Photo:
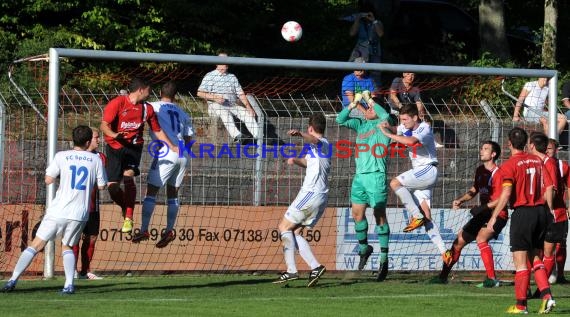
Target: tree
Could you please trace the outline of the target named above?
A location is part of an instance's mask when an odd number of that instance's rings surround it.
[[[557,25],[557,21],[558,15],[557,6],[558,8],[557,0],[545,0],[544,13],[544,39],[542,49],[542,66],[550,68],[556,68],[557,64],[556,59]]]
[[[482,53],[488,52],[501,60],[508,60],[510,57],[510,53],[505,30],[503,0],[481,0],[479,4],[479,30],[481,49]]]

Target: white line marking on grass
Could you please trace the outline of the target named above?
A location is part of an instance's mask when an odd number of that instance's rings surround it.
[[[469,298],[492,297],[494,298],[499,297],[511,298],[513,294],[495,294],[473,293],[458,293],[436,294],[414,293],[409,294],[389,295],[376,295],[354,296],[319,296],[318,299],[333,300],[385,299],[393,299],[417,297],[424,297],[439,298],[453,296],[457,299],[462,297]],[[139,302],[170,302],[193,301],[207,301],[207,298],[195,297],[188,297],[184,298],[154,298],[122,299],[96,298],[89,298],[89,302],[130,302],[134,303]],[[232,297],[230,298],[213,298],[210,300],[215,302],[228,301],[232,302],[239,301],[275,301],[282,300],[284,297],[245,297],[241,298],[237,297]],[[71,298],[67,299],[49,299],[38,299],[22,300],[29,302],[72,302],[76,300]],[[314,301],[315,297],[286,297],[287,300],[310,301]],[[85,298],[77,296],[77,298],[82,300]]]

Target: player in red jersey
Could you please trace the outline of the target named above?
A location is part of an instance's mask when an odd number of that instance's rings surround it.
[[[90,266],[95,250],[95,245],[98,237],[100,226],[99,199],[99,193],[98,188],[94,188],[91,197],[89,205],[89,218],[83,230],[81,249],[81,271],[79,271],[78,278],[83,279],[98,280],[103,278],[90,271]],[[106,156],[97,150],[99,146],[100,138],[99,130],[92,127],[93,135],[90,146],[86,150],[100,155],[104,168],[106,165]],[[77,261],[79,257],[80,248],[79,243],[73,247],[73,251],[75,258],[77,269]]]
[[[559,177],[557,181],[557,189],[553,203],[553,221],[549,223],[545,237],[543,262],[548,276],[550,276],[556,263],[557,268],[556,283],[568,283],[564,275],[564,268],[566,260],[566,255],[567,249],[566,244],[568,232],[568,216],[570,209],[566,209],[565,198],[565,194],[567,190],[570,197],[570,168],[567,162],[562,160],[558,160],[556,156],[559,144],[556,140],[550,139],[546,151],[546,155],[554,160],[558,168],[559,173]]]
[[[452,257],[450,264],[444,264],[441,273],[430,281],[434,283],[447,283],[448,276],[453,266],[459,259],[462,250],[466,245],[475,240],[481,253],[481,255],[487,274],[487,279],[479,287],[492,287],[499,286],[499,282],[496,278],[492,250],[488,243],[491,239],[496,238],[508,221],[508,214],[506,208],[499,214],[493,230],[489,230],[486,225],[492,214],[492,209],[496,204],[500,195],[502,187],[502,179],[499,174],[496,162],[500,156],[501,152],[500,145],[492,141],[485,141],[480,148],[480,160],[484,163],[476,169],[474,182],[472,186],[466,193],[454,200],[452,208],[456,209],[460,208],[463,203],[472,199],[479,193],[480,205],[470,210],[473,216],[458,233],[457,237],[454,241],[450,250]]]
[[[511,216],[510,239],[511,250],[516,271],[514,279],[516,304],[508,308],[507,313],[522,314],[528,313],[527,308],[527,290],[530,284],[530,271],[527,263],[532,259],[535,281],[542,294],[543,299],[538,313],[549,313],[555,305],[542,261],[539,255],[543,247],[546,228],[547,214],[543,189],[553,185],[546,175],[543,175],[543,162],[541,158],[533,154],[526,153],[524,150],[529,136],[523,129],[516,127],[509,132],[508,146],[512,155],[500,168],[500,172],[503,179],[503,188],[499,200],[487,225],[488,230],[492,230],[500,213],[505,209],[508,202],[514,210]],[[528,145],[530,150],[546,148],[548,143],[548,138],[542,134],[535,134]]]
[[[133,214],[136,196],[136,187],[134,178],[140,174],[139,166],[143,147],[143,141],[144,124],[146,121],[159,140],[168,147],[168,151],[178,152],[177,145],[173,145],[160,127],[152,106],[148,105],[145,101],[150,92],[150,85],[142,79],[134,78],[129,86],[130,93],[126,95],[120,95],[110,101],[104,109],[100,129],[103,134],[107,144],[106,151],[108,158],[108,163],[106,167],[109,182],[108,187],[110,196],[121,208],[125,219],[121,231],[125,233],[131,232],[133,225]],[[120,187],[121,179],[124,184],[124,192]]]

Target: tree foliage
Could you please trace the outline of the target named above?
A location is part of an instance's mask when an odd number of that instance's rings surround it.
[[[346,60],[355,41],[348,36],[349,24],[338,18],[357,11],[356,0],[291,0],[287,1],[271,0],[221,0],[215,1],[139,0],[10,0],[0,2],[0,65],[4,70],[13,61],[23,57],[47,53],[49,47],[55,47],[191,54],[214,54],[221,49],[235,55],[259,57],[331,60]],[[542,36],[544,2],[532,0],[504,0],[505,30]],[[570,27],[570,3],[563,0],[559,5],[558,46],[565,49],[569,40]],[[289,20],[300,21],[304,29],[303,39],[297,43],[287,43],[280,38],[280,25]],[[477,17],[480,0],[454,0],[456,4]],[[456,47],[451,47],[437,54],[455,62],[462,62],[455,57],[462,44],[458,42]],[[566,69],[570,61],[568,54],[557,56],[559,69]],[[388,32],[391,25],[387,21],[386,27]],[[557,52],[566,52],[561,48]]]

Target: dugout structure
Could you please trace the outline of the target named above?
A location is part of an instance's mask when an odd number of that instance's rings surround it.
[[[283,265],[276,227],[287,206],[294,198],[300,186],[304,170],[286,169],[281,159],[224,158],[216,159],[192,160],[181,193],[181,210],[177,224],[177,240],[166,250],[155,249],[152,244],[131,245],[128,236],[119,234],[120,211],[106,200],[101,209],[103,222],[93,265],[97,271],[112,272],[137,271],[247,271],[280,270]],[[73,92],[62,88],[61,58],[87,61],[126,61],[185,64],[212,70],[213,65],[223,63],[240,69],[236,72],[261,122],[271,123],[281,137],[289,128],[304,128],[311,112],[323,112],[328,117],[328,141],[354,140],[354,135],[333,123],[340,106],[337,97],[312,97],[278,94],[287,85],[299,87],[303,81],[298,78],[287,81],[243,81],[245,71],[256,72],[265,69],[326,74],[322,82],[335,84],[339,92],[341,77],[355,69],[378,70],[385,74],[409,71],[424,75],[437,75],[447,79],[442,86],[461,85],[468,79],[477,77],[496,78],[507,76],[533,78],[548,77],[552,86],[556,87],[557,73],[551,70],[512,69],[383,64],[359,64],[344,62],[269,59],[81,50],[52,48],[49,53],[49,88],[43,100],[47,115],[47,125],[42,129],[42,120],[28,128],[38,129],[37,135],[48,135],[44,145],[35,150],[36,157],[41,157],[44,148],[48,163],[57,151],[66,147],[62,137],[75,124],[81,123],[98,126],[103,106],[122,89],[119,85],[111,93]],[[437,86],[436,81],[418,83],[428,110],[438,122],[457,133],[458,144],[441,149],[437,154],[442,164],[432,204],[446,244],[450,245],[457,231],[467,219],[466,212],[449,212],[450,201],[469,187],[478,161],[478,143],[491,138],[502,143],[505,133],[512,125],[496,105],[480,101],[443,102],[429,98],[430,87]],[[349,191],[354,168],[353,158],[333,158],[329,208],[316,230],[305,233],[317,256],[331,270],[349,270],[357,259],[349,206]],[[395,195],[389,197],[389,219],[392,233],[390,246],[392,270],[437,270],[440,266],[439,256],[423,233],[401,234],[406,221]],[[10,251],[3,253],[1,272],[10,270],[19,253],[17,246],[26,245],[43,210],[42,202],[21,199],[3,206],[2,218],[5,251],[10,226]],[[218,144],[230,141],[218,120],[198,115],[193,118],[196,129],[202,131],[200,142]],[[59,256],[48,249],[44,269],[36,261],[31,270],[42,271],[47,278],[60,269]],[[13,172],[25,164],[15,165],[16,151],[28,147],[22,143],[8,151],[3,147],[3,160],[8,162],[4,178],[13,176]],[[153,237],[158,237],[164,224],[164,206],[157,206],[151,225]],[[408,160],[389,160],[389,179],[408,167]],[[458,269],[483,269],[476,265],[476,251],[466,249],[467,263],[457,265]],[[496,254],[505,258],[505,266],[497,269],[509,269],[509,253],[503,242],[493,245]],[[192,90],[182,92],[181,103],[194,105],[200,102]],[[552,89],[549,96],[550,122],[556,115],[556,89]],[[19,188],[28,193],[42,193],[41,181],[35,181],[33,186]],[[139,202],[144,196],[144,176],[138,179]],[[48,187],[44,197],[47,205],[55,194],[54,187]],[[10,130],[16,130],[8,112],[8,120],[1,120]],[[135,211],[135,228],[140,224],[140,205]],[[13,144],[14,140],[4,134],[1,144]],[[371,243],[378,253],[371,225],[369,233]],[[39,180],[44,172],[40,166],[33,172]],[[307,85],[309,91],[318,91],[323,86]],[[374,255],[367,269],[376,270]],[[143,172],[148,165],[149,157],[143,158]],[[550,123],[550,134],[554,136],[556,126]],[[9,98],[2,98],[3,105],[9,105]],[[271,132],[264,127],[263,134]]]

